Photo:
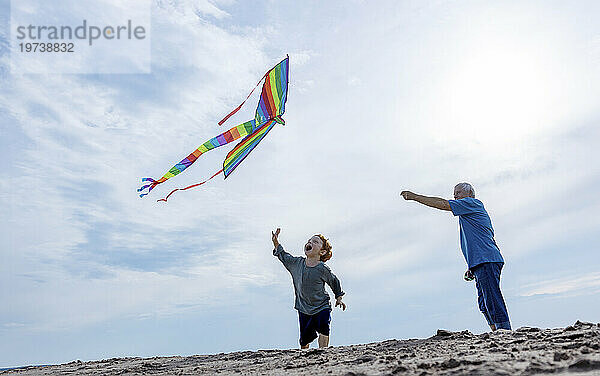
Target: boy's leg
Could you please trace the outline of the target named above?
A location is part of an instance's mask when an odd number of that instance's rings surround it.
[[[493,329],[511,329],[510,321],[508,315],[507,309],[500,288],[500,275],[502,267],[502,263],[485,263],[475,269],[476,279],[482,291],[484,304],[490,321],[490,328],[493,324]]]
[[[327,347],[329,344],[330,325],[331,317],[331,309],[325,309],[313,316],[317,322],[316,330],[319,334],[318,340],[319,348]]]
[[[329,336],[319,333],[318,340],[319,348],[321,348],[328,347],[329,343]]]
[[[317,338],[317,334],[315,326],[316,322],[315,315],[307,315],[301,312],[297,312],[299,313],[300,338],[299,340],[301,349],[307,349],[312,341]]]

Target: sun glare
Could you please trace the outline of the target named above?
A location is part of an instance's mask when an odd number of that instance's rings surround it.
[[[485,146],[501,146],[531,135],[548,125],[552,109],[548,108],[549,100],[548,76],[544,62],[525,52],[492,50],[481,52],[468,56],[458,66],[456,73],[451,77],[448,113],[454,136],[476,141]]]

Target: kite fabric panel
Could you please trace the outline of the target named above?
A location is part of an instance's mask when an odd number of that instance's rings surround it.
[[[243,137],[241,141],[228,153],[223,164],[223,168],[205,181],[183,188],[172,190],[165,198],[157,201],[166,201],[175,191],[193,188],[203,184],[223,172],[224,178],[228,177],[255,148],[276,124],[285,125],[285,121],[280,117],[284,114],[288,87],[289,56],[288,56],[265,74],[243,102],[220,121],[219,125],[223,124],[234,114],[238,112],[260,83],[264,80],[260,98],[255,114],[255,119],[241,124],[205,142],[185,158],[175,165],[159,179],[143,178],[142,182],[150,182],[138,189],[139,193],[147,189],[146,193],[140,193],[140,197],[147,195],[158,185],[182,172],[190,166],[203,154],[215,148],[225,145]]]
[[[279,64],[273,69],[266,74],[265,82],[263,86],[259,103],[256,110],[255,118],[256,124],[262,124],[266,121],[282,116],[285,110],[285,103],[287,98],[288,68],[288,60],[287,58]]]
[[[235,169],[261,141],[264,138],[277,122],[274,119],[266,122],[252,134],[245,138],[229,152],[223,164],[224,177],[227,178]]]

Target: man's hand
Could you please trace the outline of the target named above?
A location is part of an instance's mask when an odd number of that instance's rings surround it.
[[[409,191],[403,191],[399,194],[406,200],[414,200],[415,194],[413,192]]]
[[[279,246],[278,237],[279,233],[280,235],[280,228],[277,228],[275,232],[272,232],[272,240],[275,248],[277,248]]]
[[[339,296],[341,297],[336,298],[336,301],[335,306],[337,307],[339,306],[344,312],[346,308],[346,304],[342,301],[343,296]]]
[[[465,281],[472,281],[476,278],[475,277],[471,271],[470,269],[466,269],[468,270],[465,272],[463,277]]]

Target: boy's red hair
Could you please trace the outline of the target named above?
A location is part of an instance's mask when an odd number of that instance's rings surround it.
[[[316,236],[318,236],[321,240],[323,244],[322,249],[323,249],[327,252],[326,253],[320,256],[320,261],[325,262],[329,260],[332,256],[332,250],[331,252],[332,247],[328,239],[326,238],[321,234],[317,234]]]

